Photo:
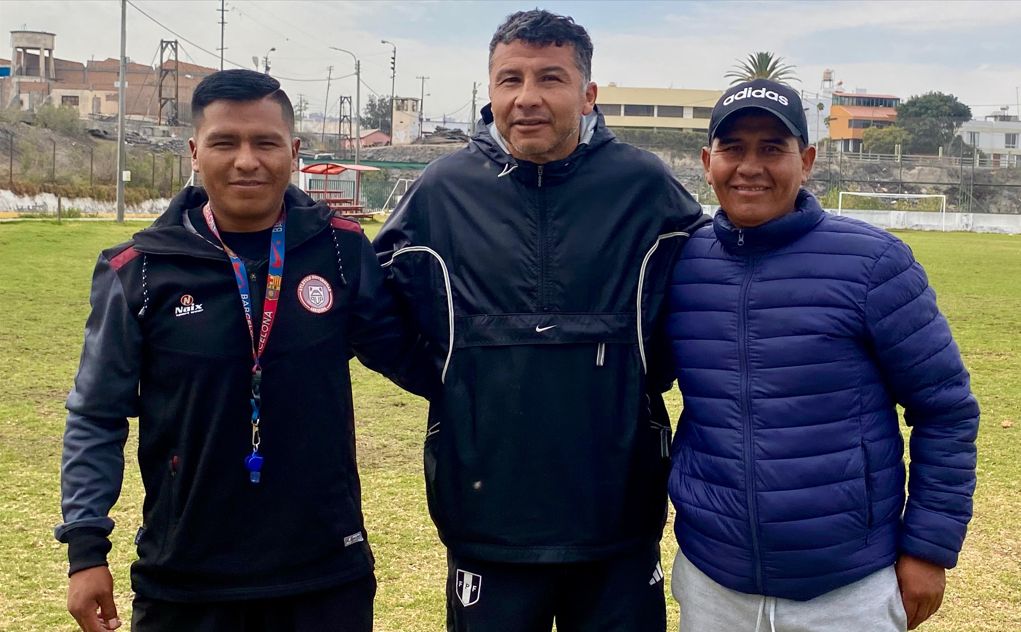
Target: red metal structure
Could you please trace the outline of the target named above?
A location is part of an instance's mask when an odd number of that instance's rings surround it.
[[[324,176],[324,185],[322,190],[307,189],[306,192],[315,200],[324,200],[334,210],[344,216],[357,217],[371,217],[371,213],[364,213],[364,206],[357,203],[359,199],[361,177],[363,172],[380,170],[374,166],[333,163],[328,162],[309,165],[301,169],[301,172],[309,174],[319,174]],[[331,189],[330,185],[329,176],[336,175],[349,170],[355,172],[355,192],[353,198],[345,197],[341,188]],[[334,180],[339,188],[341,180]]]

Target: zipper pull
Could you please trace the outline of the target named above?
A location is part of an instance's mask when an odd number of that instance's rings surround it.
[[[539,165],[537,170],[538,172],[538,187],[542,187],[542,182],[543,166]]]
[[[744,244],[744,240],[743,229],[738,230],[738,243],[737,241],[738,246],[743,246]]]

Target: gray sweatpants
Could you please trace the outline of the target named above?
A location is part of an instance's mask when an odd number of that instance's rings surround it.
[[[905,632],[907,624],[894,567],[890,566],[856,582],[804,602],[742,593],[726,588],[709,578],[692,564],[682,553],[678,552],[672,571],[672,593],[680,605],[680,632]]]

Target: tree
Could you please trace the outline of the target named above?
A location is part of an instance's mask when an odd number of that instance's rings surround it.
[[[749,55],[745,61],[738,61],[733,70],[725,74],[725,78],[732,78],[731,86],[747,81],[758,79],[766,79],[789,86],[788,80],[797,80],[793,71],[795,66],[783,63],[784,58],[769,52],[756,52]]]
[[[391,107],[391,98],[386,96],[378,96],[370,95],[363,109],[363,114],[360,118],[360,122],[363,129],[378,129],[390,136]]]
[[[920,96],[914,96],[897,107],[897,125],[908,132],[912,136],[911,153],[936,154],[940,148],[948,149],[962,124],[971,119],[972,114],[970,108],[958,100],[954,95],[937,92],[930,92]]]
[[[912,140],[911,134],[901,127],[893,125],[886,127],[871,127],[864,130],[862,136],[863,146],[866,151],[879,154],[896,154],[896,146],[901,145],[902,152],[911,146]]]

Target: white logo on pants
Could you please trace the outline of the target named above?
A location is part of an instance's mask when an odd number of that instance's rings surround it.
[[[481,576],[476,574],[461,570],[457,570],[456,577],[456,590],[458,598],[464,607],[468,607],[478,602],[481,591]]]

